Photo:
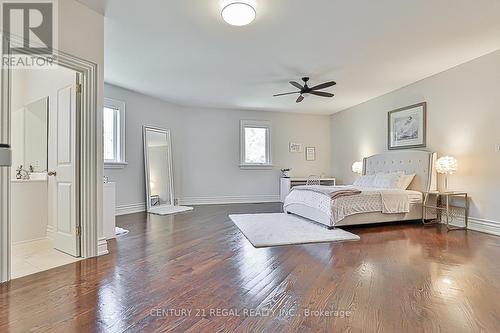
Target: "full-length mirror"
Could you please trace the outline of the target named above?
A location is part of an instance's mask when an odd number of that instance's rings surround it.
[[[13,164],[16,168],[22,166],[22,168],[33,172],[43,172],[47,170],[47,148],[48,126],[48,96],[28,104],[12,113],[12,128]]]
[[[170,134],[168,130],[148,126],[144,126],[143,131],[145,160],[147,207],[149,212],[153,208],[166,205],[173,206],[174,202],[171,147]]]

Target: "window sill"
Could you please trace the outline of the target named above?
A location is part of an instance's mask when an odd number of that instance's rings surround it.
[[[125,168],[128,164],[127,162],[105,162],[104,165],[104,169],[121,169]]]
[[[267,164],[265,165],[259,165],[245,164],[241,164],[240,167],[240,169],[245,170],[270,170],[275,166]]]

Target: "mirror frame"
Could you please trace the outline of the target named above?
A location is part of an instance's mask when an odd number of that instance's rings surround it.
[[[172,145],[171,140],[170,130],[153,126],[143,125],[143,135],[144,157],[145,174],[146,188],[146,201],[147,213],[151,210],[150,186],[149,171],[149,158],[147,142],[147,132],[151,132],[150,131],[158,133],[165,134],[167,138],[167,143],[168,149],[170,153],[168,156],[167,160],[169,171],[170,176],[171,174],[170,180],[168,185],[170,191],[171,205],[175,205],[175,199],[173,175]]]

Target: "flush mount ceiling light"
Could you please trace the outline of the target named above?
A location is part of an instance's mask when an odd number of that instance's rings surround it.
[[[255,20],[256,16],[256,5],[255,1],[248,0],[230,1],[226,0],[221,2],[221,15],[225,22],[231,25],[236,26],[244,26],[249,24]]]

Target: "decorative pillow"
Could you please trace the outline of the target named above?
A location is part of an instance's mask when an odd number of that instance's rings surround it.
[[[415,177],[416,175],[414,172],[413,174],[405,175],[403,175],[401,176],[398,188],[405,190],[407,189]]]
[[[375,175],[364,175],[360,177],[354,182],[354,186],[365,187],[371,187],[373,186],[373,182],[375,178]]]
[[[398,173],[382,173],[376,174],[375,178],[373,182],[373,187],[378,188],[388,188],[392,189],[395,188],[399,188],[400,181],[401,179],[404,175],[404,173],[400,172],[396,172]]]

